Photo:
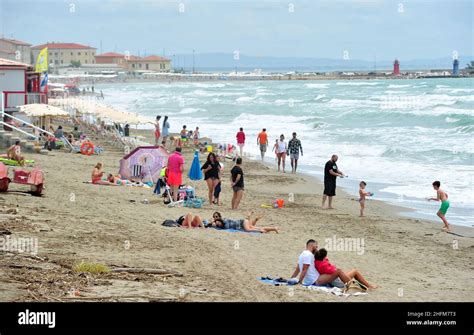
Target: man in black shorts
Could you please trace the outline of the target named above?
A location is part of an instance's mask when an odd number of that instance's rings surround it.
[[[338,159],[338,156],[334,154],[329,161],[325,164],[324,175],[324,189],[322,201],[322,205],[323,209],[333,209],[332,204],[332,197],[336,195],[336,181],[337,177],[343,178],[344,174],[339,170],[336,163]],[[325,207],[326,199],[328,199],[328,205],[329,206]]]

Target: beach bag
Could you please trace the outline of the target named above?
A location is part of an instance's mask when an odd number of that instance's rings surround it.
[[[176,221],[172,220],[167,220],[163,221],[162,225],[166,227],[178,227],[179,225]]]
[[[343,291],[344,293],[351,294],[358,292],[365,292],[369,289],[364,285],[360,283],[360,282],[353,278],[350,281],[345,284],[345,287]]]

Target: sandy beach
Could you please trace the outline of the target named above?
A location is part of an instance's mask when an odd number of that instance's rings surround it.
[[[91,156],[54,151],[47,155],[29,154],[45,172],[46,186],[43,197],[34,197],[26,193],[11,192],[0,194],[0,238],[32,237],[39,239],[37,255],[0,250],[0,301],[251,301],[473,301],[474,289],[472,279],[474,242],[472,229],[453,226],[456,235],[441,232],[441,223],[404,218],[398,215],[400,209],[378,201],[368,200],[365,219],[358,217],[358,205],[354,195],[344,194],[339,188],[334,210],[321,210],[322,184],[309,176],[276,173],[277,168],[244,158],[246,192],[239,211],[232,211],[230,206],[231,190],[228,182],[232,161],[226,161],[221,206],[209,205],[190,211],[208,220],[216,209],[226,217],[241,218],[250,210],[264,215],[260,225],[280,227],[280,234],[233,233],[211,229],[166,228],[160,224],[166,219],[175,219],[191,210],[187,208],[169,208],[149,189],[129,187],[112,187],[87,184],[93,165],[102,161],[106,172],[117,173],[123,151],[101,142],[105,149],[104,154]],[[258,278],[262,276],[290,278],[305,242],[314,237],[322,248],[331,240],[342,238],[355,238],[363,242],[363,248],[356,251],[328,251],[331,263],[345,270],[356,268],[371,282],[382,287],[364,296],[340,297],[302,287],[273,286],[261,283]],[[72,272],[72,266],[82,261],[105,264],[110,267],[135,267],[171,270],[169,275],[118,273],[88,274]],[[197,195],[207,199],[207,188],[204,181],[187,181],[196,188]],[[269,204],[278,197],[287,201],[283,209],[261,208],[260,204]],[[184,149],[187,175],[191,164],[193,149]],[[20,186],[12,184],[10,190],[26,190]],[[288,202],[288,193],[294,193],[294,202]],[[140,131],[150,137],[152,131]],[[141,203],[148,198],[149,204]]]

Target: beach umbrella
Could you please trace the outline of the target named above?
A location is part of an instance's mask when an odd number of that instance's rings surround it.
[[[19,106],[19,110],[27,115],[27,116],[32,117],[36,117],[49,116],[53,117],[62,116],[69,116],[69,113],[57,107],[45,104],[27,104],[29,105],[25,105]]]
[[[190,179],[194,181],[199,180],[201,180],[203,177],[202,171],[200,165],[199,156],[199,152],[197,149],[194,154],[194,156],[190,170],[188,175]]]

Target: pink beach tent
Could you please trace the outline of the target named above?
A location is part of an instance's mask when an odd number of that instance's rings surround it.
[[[132,180],[140,179],[143,182],[151,182],[155,183],[160,177],[160,173],[162,168],[167,165],[168,158],[169,154],[164,148],[156,146],[142,146],[136,148],[120,160],[120,168],[119,172],[122,178]]]

